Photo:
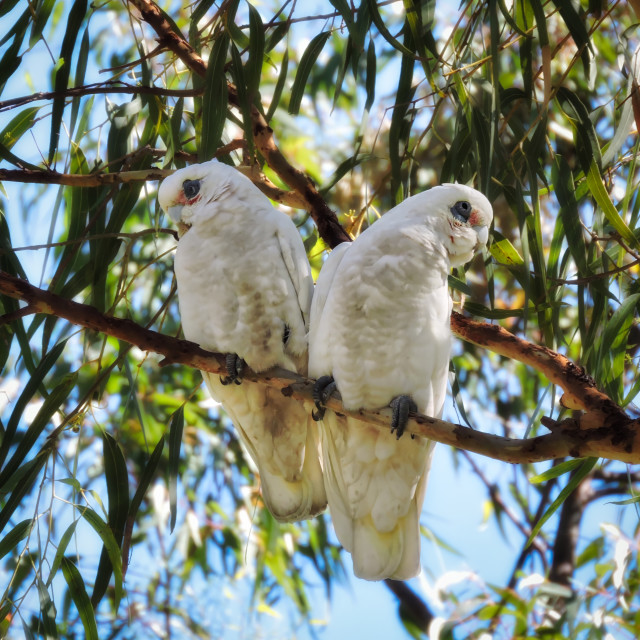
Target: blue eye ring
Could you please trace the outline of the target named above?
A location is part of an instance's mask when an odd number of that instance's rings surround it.
[[[200,188],[200,180],[185,180],[182,185],[184,193],[187,199],[190,200],[197,196],[199,192]]]
[[[467,201],[457,201],[451,208],[451,212],[456,219],[462,222],[467,222],[471,214],[472,210],[471,204]]]

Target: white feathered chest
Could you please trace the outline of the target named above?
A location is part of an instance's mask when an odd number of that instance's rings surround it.
[[[224,203],[215,203],[216,214],[201,224],[195,219],[193,226],[179,241],[175,262],[175,269],[179,291],[179,304],[185,335],[205,348],[226,353],[237,353],[252,368],[259,371],[277,365],[292,367],[285,350],[284,339],[304,340],[305,329],[295,290],[289,274],[283,262],[278,241],[273,238],[265,238],[260,224],[243,224]]]

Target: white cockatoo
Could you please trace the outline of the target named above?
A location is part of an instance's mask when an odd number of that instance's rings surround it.
[[[384,215],[352,243],[343,243],[333,250],[323,267],[317,283],[311,313],[309,376],[319,379],[314,391],[322,433],[323,468],[330,512],[339,541],[352,555],[355,575],[368,580],[407,579],[420,573],[420,544],[419,521],[434,442],[421,437],[401,437],[410,409],[434,417],[441,417],[447,386],[450,351],[450,317],[452,302],[447,284],[450,267],[467,263],[488,240],[488,229],[493,217],[492,208],[486,197],[472,188],[456,184],[445,184],[409,198]],[[346,409],[393,407],[391,433],[324,409],[323,403],[335,387],[340,393]]]
[[[245,363],[258,373],[276,365],[307,375],[307,331],[313,288],[311,270],[300,235],[289,217],[276,209],[251,181],[234,168],[214,160],[178,170],[162,182],[158,195],[160,206],[178,225],[181,234],[175,258],[179,305],[185,337],[206,349],[227,354],[228,377],[223,378],[203,371],[203,377],[212,397],[221,403],[231,418],[244,445],[258,468],[264,500],[271,513],[280,521],[300,520],[320,513],[327,505],[321,470],[317,427],[300,402],[283,396],[279,390],[242,380],[242,370]]]

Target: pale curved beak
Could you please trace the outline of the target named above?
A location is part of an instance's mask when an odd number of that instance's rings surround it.
[[[167,213],[172,220],[177,223],[181,220],[182,214],[182,210],[184,205],[180,204],[172,206],[167,209]]]
[[[489,231],[487,226],[473,226],[472,229],[477,233],[478,239],[478,246],[484,246],[487,244],[489,236]]]

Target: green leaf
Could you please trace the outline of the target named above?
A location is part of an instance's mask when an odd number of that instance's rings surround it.
[[[111,124],[108,135],[107,142],[107,158],[109,162],[111,172],[116,172],[121,169],[124,161],[122,158],[128,153],[129,149],[130,137],[137,122],[142,106],[142,101],[139,96],[135,96],[131,101],[108,109],[108,113]]]
[[[472,290],[470,286],[464,281],[458,278],[451,274],[448,274],[448,286],[453,289],[457,290],[466,295],[472,295]]]
[[[559,214],[565,231],[567,242],[579,274],[583,277],[589,274],[587,262],[587,249],[584,237],[583,228],[581,223],[575,191],[573,175],[567,162],[560,156],[556,155],[552,169],[552,179],[560,207]]]
[[[78,521],[76,519],[65,531],[60,540],[51,567],[50,573],[46,583],[47,588],[51,584],[59,569],[65,556],[66,550],[75,532]]]
[[[156,446],[142,472],[139,484],[133,497],[130,503],[128,514],[128,520],[132,520],[135,516],[150,485],[155,475],[158,464],[162,457],[165,440],[163,435]]]
[[[246,142],[247,141],[249,152],[252,156],[254,152],[253,129],[251,115],[251,108],[250,97],[248,93],[244,70],[240,54],[234,43],[231,43],[231,67],[232,75],[237,91],[238,101],[242,115],[242,123]]]
[[[91,510],[80,509],[81,514],[94,528],[103,540],[104,546],[102,550],[91,600],[92,604],[96,608],[106,591],[113,571],[116,582],[116,609],[122,594],[122,564],[120,551],[129,507],[128,476],[126,462],[121,450],[112,436],[104,431],[103,436],[103,452],[108,499],[108,526]]]
[[[33,127],[37,115],[41,107],[28,107],[16,115],[4,129],[0,133],[0,141],[3,149],[11,149],[22,136],[25,133]]]
[[[10,551],[14,550],[18,543],[28,536],[33,525],[33,519],[28,519],[22,521],[0,539],[0,558],[4,557]]]
[[[534,476],[529,479],[529,482],[533,484],[538,484],[560,476],[565,474],[580,466],[583,463],[583,459],[571,459],[553,466],[544,472]]]
[[[23,498],[30,492],[43,467],[44,467],[48,459],[49,451],[41,451],[34,459],[28,462],[16,472],[19,473],[25,468],[25,472],[20,482],[5,503],[0,513],[0,533],[4,530],[15,510],[22,505]]]
[[[571,0],[553,0],[553,4],[557,7],[571,34],[577,48],[581,50],[581,57],[584,69],[585,78],[590,79],[591,50],[592,46],[590,37],[586,26],[583,20],[577,12]]]
[[[631,498],[620,501],[613,501],[607,502],[607,504],[622,505],[636,504],[636,503],[640,502],[640,495]]]
[[[563,111],[571,121],[576,133],[576,150],[584,172],[587,173],[592,162],[596,163],[598,170],[602,165],[602,158],[595,128],[589,116],[589,109],[574,92],[565,87],[561,87],[557,89],[556,97]]]
[[[284,53],[282,58],[281,67],[271,101],[267,112],[265,118],[267,122],[270,122],[279,104],[285,84],[287,76],[289,58],[287,49]]]
[[[401,168],[405,142],[409,134],[409,127],[405,118],[415,91],[412,85],[414,62],[414,54],[410,56],[406,55],[402,58],[394,108],[392,114],[389,132],[389,157],[391,168],[391,193],[396,202],[403,200],[403,195],[401,191],[402,179]],[[411,35],[407,28],[405,38],[405,43],[411,42]]]
[[[40,39],[51,14],[55,4],[55,0],[44,0],[38,4],[32,24],[29,42],[29,48],[33,47]]]
[[[84,85],[86,71],[91,48],[89,34],[89,27],[86,27],[82,39],[77,61],[74,82],[76,87]],[[73,97],[72,104],[71,115],[69,128],[72,136],[76,123],[81,101],[81,97]]]
[[[84,628],[84,637],[88,640],[99,640],[96,622],[93,609],[85,588],[85,584],[80,573],[74,563],[64,556],[61,563],[62,571],[67,583],[70,595],[77,609]]]
[[[640,299],[640,293],[629,295],[624,301],[616,310],[611,317],[606,323],[600,347],[601,357],[621,347],[626,349],[627,338],[634,316],[634,312]]]
[[[373,22],[380,34],[392,47],[401,52],[404,56],[415,57],[415,53],[404,45],[391,34],[387,28],[378,9],[378,5],[376,0],[365,0],[368,4],[368,6],[371,16]]]
[[[527,541],[527,546],[532,542],[546,522],[564,502],[567,498],[591,471],[598,461],[598,458],[585,458],[577,461],[581,464],[575,470],[570,480],[533,528],[531,533]],[[559,467],[562,465],[556,465]]]
[[[250,3],[248,3],[249,15],[249,55],[246,66],[246,84],[249,101],[253,102],[258,94],[259,90],[265,47],[265,30],[259,13],[255,7]]]
[[[352,156],[342,161],[328,180],[328,182],[320,189],[320,193],[325,196],[329,193],[332,188],[348,173],[363,162],[367,161],[373,157],[372,154],[361,154]]]
[[[66,29],[59,56],[62,63],[56,70],[54,82],[54,92],[61,94],[53,100],[51,120],[51,131],[48,164],[52,165],[58,145],[60,131],[66,98],[62,93],[67,89],[72,65],[72,55],[81,25],[87,12],[87,0],[75,0],[68,16]]]
[[[329,30],[321,33],[312,39],[304,53],[299,63],[294,82],[291,90],[288,110],[290,114],[297,115],[299,112],[301,102],[305,93],[308,77],[318,57],[331,34]]]
[[[19,67],[23,56],[19,54],[29,22],[30,16],[30,11],[28,7],[26,10],[7,32],[2,39],[0,46],[13,36],[13,42],[7,49],[0,60],[0,94],[4,89],[5,85],[8,80]]]
[[[44,639],[47,640],[58,638],[58,632],[56,622],[56,608],[49,595],[47,588],[39,577],[37,579],[37,583],[44,634]]]
[[[14,453],[0,474],[0,491],[4,486],[32,450],[42,432],[50,422],[51,418],[66,401],[77,382],[77,373],[73,373],[66,376],[63,380],[51,393],[46,399],[22,438]]]
[[[172,533],[175,526],[177,515],[177,481],[179,468],[180,452],[182,441],[182,436],[184,425],[184,406],[182,406],[173,414],[170,426],[169,441],[169,485],[170,507],[171,516],[170,523],[170,529]]]
[[[227,109],[228,95],[227,82],[224,71],[229,45],[229,36],[225,31],[216,39],[209,58],[204,87],[205,87],[203,98],[201,141],[199,153],[199,161],[205,161],[211,159],[220,145],[225,122],[227,115]]]
[[[366,112],[369,112],[375,99],[375,94],[377,71],[376,48],[372,37],[370,39],[367,51],[366,80],[366,94],[367,96],[364,108]]]
[[[31,374],[20,396],[16,402],[6,427],[0,447],[0,467],[1,469],[12,444],[19,422],[28,403],[39,388],[44,392],[44,388],[42,384],[45,377],[50,370],[58,361],[66,345],[67,340],[63,340],[52,348],[45,356]]]
[[[635,235],[630,229],[618,213],[605,188],[596,163],[592,162],[586,178],[591,193],[602,210],[608,221],[621,236],[628,243],[634,248],[639,249],[640,245]]]
[[[464,308],[471,315],[488,319],[505,319],[515,317],[524,317],[524,309],[490,309],[482,304],[470,302],[466,302]]]

